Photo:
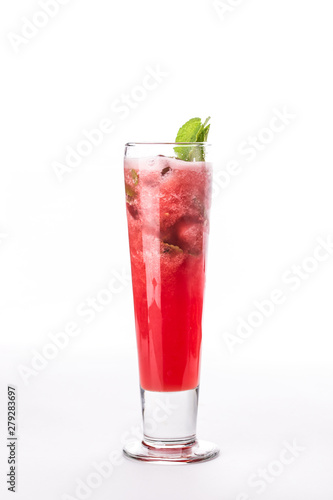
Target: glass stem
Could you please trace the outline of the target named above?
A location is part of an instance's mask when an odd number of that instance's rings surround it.
[[[196,429],[198,402],[199,386],[194,389],[182,391],[166,392],[156,392],[145,390],[141,388],[141,395],[143,422],[143,443],[147,446],[155,448],[192,446],[196,439]]]

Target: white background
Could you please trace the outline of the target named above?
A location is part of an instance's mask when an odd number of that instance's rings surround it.
[[[131,289],[127,282],[89,325],[76,309],[107,286],[115,272],[125,275],[130,271],[122,173],[123,144],[128,141],[173,141],[180,125],[192,116],[212,116],[210,139],[216,147],[216,171],[221,184],[215,184],[208,267],[198,434],[219,443],[221,457],[203,465],[180,467],[159,467],[125,461],[114,468],[112,475],[86,497],[96,500],[210,498],[216,500],[326,500],[333,496],[332,313],[333,254],[318,264],[311,259],[320,237],[326,240],[332,233],[332,157],[332,8],[330,0],[261,0],[225,1],[226,13],[214,7],[213,0],[126,1],[78,0],[64,1],[52,19],[36,14],[42,10],[35,0],[3,1],[0,8],[1,40],[0,316],[1,348],[0,435],[0,498],[13,498],[6,488],[7,459],[6,438],[6,385],[15,384],[18,394],[18,477],[16,498],[20,500],[79,498],[75,493],[78,478],[83,481],[95,470],[91,463],[104,461],[112,451],[121,450],[121,436],[140,424],[140,409]],[[114,130],[59,182],[53,162],[65,162],[66,151],[84,138],[82,131],[95,129],[105,117],[114,122]],[[277,287],[286,300],[247,337],[230,349],[225,333],[235,334],[240,317],[246,320],[255,309],[254,300],[265,301]],[[81,332],[34,374],[22,378],[22,366],[30,367],[34,356],[50,342],[49,333],[63,332],[69,322],[76,322]],[[278,458],[285,445],[294,441],[304,450],[264,485],[263,494],[248,483],[249,478]],[[160,82],[123,117],[110,106],[125,94],[144,95],[138,90],[149,68],[165,73]],[[262,132],[274,115],[274,108],[294,116],[281,132]],[[255,153],[252,161],[237,148],[258,134],[271,141]],[[310,268],[294,291],[284,278],[295,264]],[[46,25],[33,31],[30,39],[18,39],[26,22],[23,17]],[[231,159],[238,162],[237,174],[222,184],[223,172]]]

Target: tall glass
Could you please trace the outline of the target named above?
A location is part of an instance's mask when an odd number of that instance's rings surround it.
[[[143,418],[143,439],[129,442],[124,446],[124,452],[127,457],[158,463],[187,463],[211,459],[218,455],[218,448],[212,443],[197,440],[196,435],[200,358],[202,331],[202,314],[205,278],[205,263],[209,224],[209,213],[211,198],[212,168],[209,159],[210,144],[204,143],[127,143],[125,150],[124,171],[134,304]],[[187,160],[179,160],[178,156]]]

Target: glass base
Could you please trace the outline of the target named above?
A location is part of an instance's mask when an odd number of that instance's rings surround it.
[[[124,455],[129,458],[153,463],[170,464],[192,463],[210,460],[214,458],[219,454],[219,450],[215,444],[204,441],[197,441],[196,436],[196,425],[199,387],[190,390],[170,392],[153,392],[141,388],[141,394],[143,425],[143,439],[130,441],[124,445]]]
[[[170,465],[194,463],[211,460],[215,458],[219,455],[219,449],[215,444],[206,441],[196,440],[193,443],[186,446],[167,446],[160,448],[148,446],[142,441],[136,440],[132,440],[125,445],[123,450],[126,457],[131,459],[158,464]]]

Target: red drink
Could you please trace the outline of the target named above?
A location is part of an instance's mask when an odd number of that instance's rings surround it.
[[[203,299],[205,278],[205,254],[209,227],[208,222],[211,188],[211,165],[205,161],[190,162],[162,156],[141,158],[125,158],[125,181],[135,316],[141,388],[151,391],[182,391],[196,388],[199,383],[199,369],[202,331],[201,331]]]

